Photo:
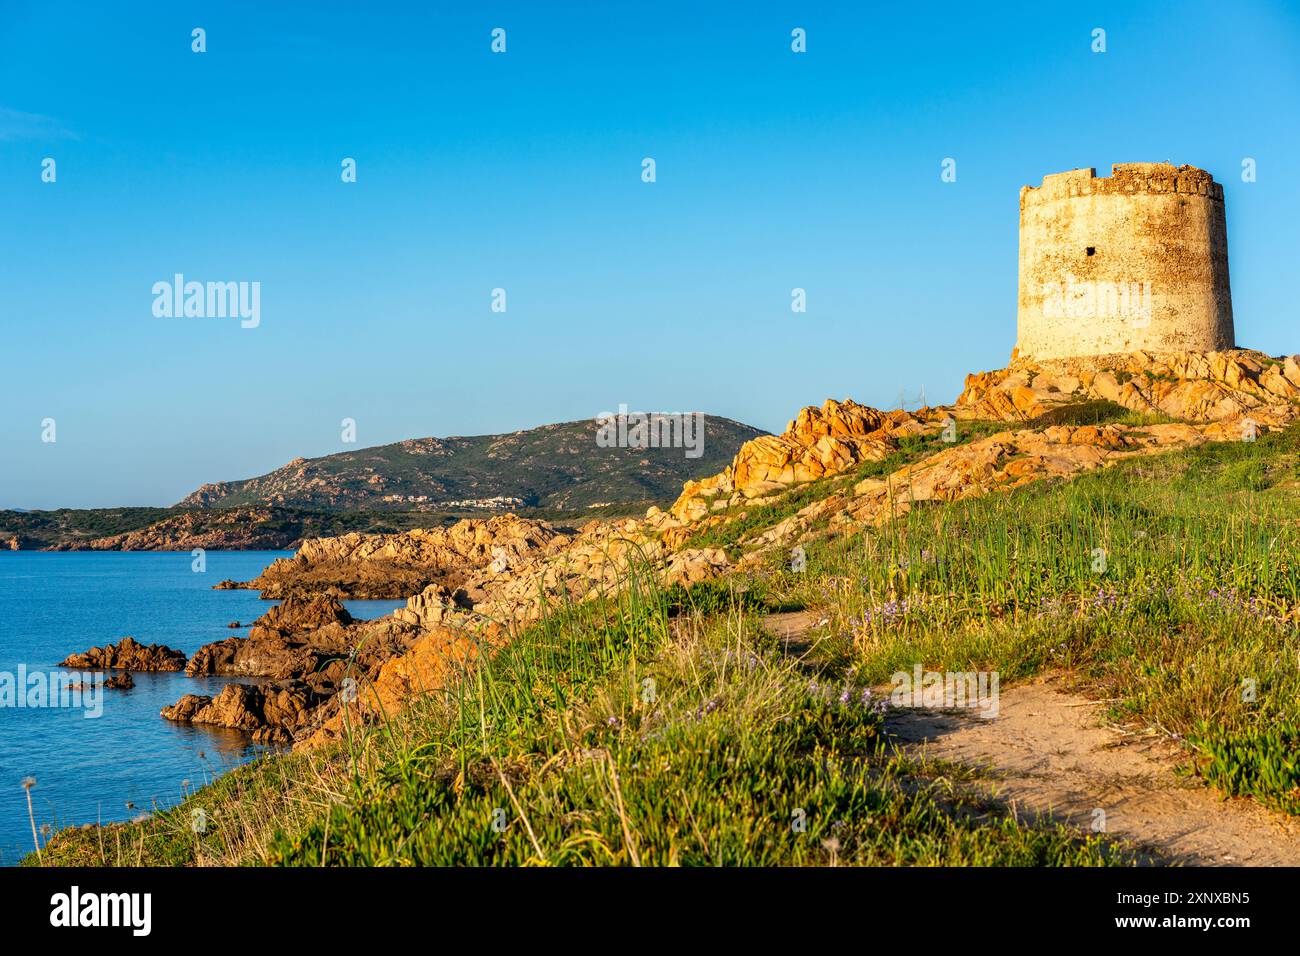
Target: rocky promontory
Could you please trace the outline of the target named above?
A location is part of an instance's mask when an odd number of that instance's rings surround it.
[[[1006,369],[967,375],[964,389],[951,410],[959,418],[1028,422],[1057,408],[1087,400],[1111,402],[1137,413],[1159,415],[1190,423],[1241,423],[1248,420],[1258,428],[1280,427],[1295,419],[1295,402],[1300,399],[1300,356],[1271,357],[1254,350],[1234,349],[1217,352],[1137,352],[1107,356],[1036,361],[1014,357]]]
[[[322,723],[328,715],[317,711],[342,690],[376,678],[383,663],[406,652],[418,633],[417,627],[389,616],[375,621],[355,621],[338,599],[328,594],[309,597],[290,597],[256,620],[247,637],[235,636],[203,646],[194,654],[185,670],[188,676],[232,676],[259,679],[256,685],[229,685],[215,699],[202,695],[187,695],[161,712],[165,718],[184,722],[203,723],[247,731],[264,742],[286,742]]]
[[[197,548],[212,550],[282,550],[290,547],[301,538],[301,530],[272,508],[236,508],[223,511],[185,512],[168,517],[140,529],[83,541],[67,541],[50,546],[47,550],[148,551],[187,551]]]
[[[701,414],[698,420],[700,444],[697,455],[685,455],[680,447],[612,447],[597,455],[589,454],[602,424],[593,418],[492,435],[428,437],[345,451],[314,459],[298,458],[269,473],[250,479],[206,484],[182,500],[179,507],[211,509],[268,506],[334,511],[453,511],[459,509],[538,507],[580,513],[601,503],[665,500],[687,479],[709,473],[724,465],[744,442],[761,434],[761,430],[725,418]]]
[[[273,599],[322,594],[358,599],[409,598],[435,583],[455,588],[474,572],[494,564],[514,564],[531,554],[560,548],[572,537],[542,521],[524,519],[511,514],[485,519],[464,519],[446,528],[419,528],[395,534],[352,534],[307,540],[293,557],[275,560],[260,576],[240,586],[262,591],[262,598]],[[231,587],[234,582],[222,582],[219,587]]]

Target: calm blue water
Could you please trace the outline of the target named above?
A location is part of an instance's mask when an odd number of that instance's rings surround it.
[[[0,707],[0,864],[13,864],[33,847],[23,782],[27,776],[37,779],[32,795],[37,825],[59,826],[124,820],[179,801],[187,784],[195,788],[263,751],[240,733],[172,724],[159,716],[159,710],[187,693],[215,694],[228,681],[221,678],[190,679],[181,674],[133,674],[137,686],[129,691],[102,690],[102,716],[87,720],[84,709]],[[206,573],[193,573],[190,552],[79,553],[0,552],[0,674],[17,674],[20,663],[30,672],[52,673],[68,654],[131,636],[144,644],[161,643],[190,655],[203,644],[247,632],[247,625],[273,605],[251,591],[213,591],[210,586],[223,579],[247,580],[284,552],[208,552]],[[347,601],[353,616],[372,619],[402,605],[401,601]],[[238,631],[226,626],[235,620],[246,626]]]

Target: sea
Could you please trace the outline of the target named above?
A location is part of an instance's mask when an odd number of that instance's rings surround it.
[[[181,725],[163,719],[158,711],[187,693],[215,695],[231,678],[188,678],[182,673],[134,673],[135,688],[74,696],[37,693],[60,674],[87,678],[87,672],[62,670],[56,665],[68,655],[130,636],[145,644],[160,643],[191,655],[202,645],[234,635],[247,635],[250,623],[274,605],[248,590],[211,590],[222,579],[247,580],[290,551],[208,551],[201,565],[187,552],[0,552],[0,865],[14,865],[57,828],[88,823],[123,821],[177,804],[187,793],[267,751],[244,734],[220,729]],[[354,618],[382,617],[404,601],[346,601]]]

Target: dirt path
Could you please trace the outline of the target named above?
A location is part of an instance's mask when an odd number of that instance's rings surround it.
[[[1020,811],[1049,813],[1082,829],[1091,829],[1098,811],[1104,812],[1105,832],[1155,849],[1166,861],[1190,865],[1300,866],[1300,823],[1245,799],[1223,800],[1197,780],[1174,775],[1182,751],[1166,738],[1132,736],[1100,724],[1098,715],[1105,705],[1062,690],[1060,676],[1050,676],[1034,682],[1001,688],[997,717],[987,719],[965,712],[901,709],[892,711],[885,724],[900,745],[942,760],[990,769],[994,793]],[[806,631],[817,622],[813,614],[770,615],[767,626],[793,650],[807,646]]]
[[[787,653],[802,655],[810,649],[809,632],[822,620],[812,611],[796,611],[770,614],[763,619],[765,626],[769,632],[780,638]]]

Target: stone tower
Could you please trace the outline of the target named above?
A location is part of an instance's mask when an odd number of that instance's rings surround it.
[[[1157,163],[1114,164],[1111,176],[1098,178],[1091,167],[1045,176],[1041,187],[1022,187],[1020,200],[1018,327],[1017,353],[1021,358],[1048,359],[1135,351],[1219,350],[1234,347],[1223,191],[1210,174],[1198,168]]]

